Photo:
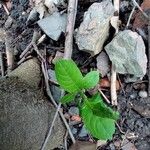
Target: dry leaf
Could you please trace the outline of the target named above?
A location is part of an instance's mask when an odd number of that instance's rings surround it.
[[[110,82],[107,78],[104,78],[100,80],[100,88],[110,88],[111,83]],[[118,80],[116,80],[116,90],[118,91],[120,89],[120,85]]]

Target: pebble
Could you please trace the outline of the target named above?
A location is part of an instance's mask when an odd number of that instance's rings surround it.
[[[75,115],[79,115],[79,111],[78,107],[70,107],[69,112],[68,112],[71,116]]]
[[[72,127],[71,130],[73,135],[74,133],[74,135],[77,134],[77,128]]]
[[[83,126],[79,134],[79,138],[80,136],[81,138],[87,136],[88,135],[88,131],[86,130],[85,126]]]
[[[132,93],[130,96],[131,99],[135,99],[137,97],[137,93]]]
[[[137,94],[142,98],[147,98],[148,96],[148,95],[147,91],[141,91]]]
[[[10,28],[13,22],[13,20],[11,16],[9,16],[5,23],[5,27],[6,29]]]

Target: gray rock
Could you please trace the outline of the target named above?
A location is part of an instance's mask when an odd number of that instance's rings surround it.
[[[100,72],[101,76],[103,77],[107,75],[107,74],[110,70],[109,59],[108,55],[104,52],[101,52],[98,56],[96,60],[97,60],[97,67]]]
[[[43,31],[52,39],[56,41],[58,40],[62,32],[65,32],[67,20],[67,15],[65,14],[61,14],[58,12],[56,12],[51,15],[45,18],[38,21],[38,24]]]
[[[123,74],[129,74],[133,75],[137,77],[142,77],[146,74],[147,62],[147,58],[145,52],[145,47],[144,42],[140,35],[139,35],[135,32],[133,32],[129,30],[125,30],[120,32],[119,32],[109,44],[105,46],[105,49],[110,59],[114,65],[116,69],[117,72]]]
[[[55,76],[55,71],[51,69],[48,69],[48,73],[50,80],[51,80],[55,82],[57,82],[56,75]]]
[[[51,85],[50,87],[53,97],[55,100],[55,101],[59,103],[60,102],[61,94],[62,93],[60,88],[54,85]]]
[[[85,126],[83,126],[79,134],[79,138],[80,136],[81,138],[87,136],[88,135],[88,131],[86,130]]]
[[[69,112],[67,112],[71,115],[79,115],[79,111],[78,107],[70,107]]]
[[[35,87],[38,87],[38,83],[40,78],[40,74],[39,66],[36,59],[28,61],[24,63],[15,70],[8,78],[0,79],[0,149],[7,150],[11,149],[12,150],[37,150],[41,149],[41,147],[47,134],[52,121],[55,114],[56,110],[46,99],[43,93],[43,90]],[[50,139],[45,150],[50,150],[59,147],[63,144],[63,138],[65,134],[65,130],[63,125],[59,117],[56,120]],[[35,73],[38,77],[35,77]],[[23,65],[25,69],[23,70]],[[25,75],[27,77],[25,80]],[[22,70],[20,73],[19,70]],[[23,75],[24,72],[24,77]]]
[[[72,127],[71,130],[73,135],[74,133],[74,135],[77,134],[77,130],[78,132],[77,128]]]
[[[87,12],[85,12],[83,21],[78,29],[76,35],[75,35],[77,46],[78,44],[79,49],[85,51],[89,53],[91,53],[91,55],[95,55],[99,53],[102,50],[103,46],[104,43],[108,36],[109,32],[109,22],[111,17],[113,16],[114,10],[112,3],[109,1],[107,0],[100,3],[93,3],[90,7]]]

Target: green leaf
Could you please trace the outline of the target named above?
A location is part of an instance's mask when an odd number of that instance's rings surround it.
[[[119,118],[119,113],[116,111],[114,111],[104,103],[102,98],[98,92],[97,94],[96,94],[91,98],[87,100],[89,101],[86,101],[86,103],[88,106],[92,111],[94,115],[104,118],[108,118],[116,120]]]
[[[83,88],[88,89],[92,88],[98,84],[99,80],[99,71],[92,71],[87,74],[86,75],[83,79]]]
[[[75,63],[71,60],[69,60],[61,59],[57,61],[55,65],[55,71],[57,80],[60,86],[65,90],[71,93],[74,93],[81,90],[82,88],[82,83],[83,77],[80,71]]]
[[[87,129],[91,134],[94,137],[102,140],[106,140],[110,139],[111,140],[113,135],[115,131],[115,121],[113,119],[105,118],[100,117],[93,114],[92,110],[85,104],[84,104],[81,110],[81,116],[85,125]]]
[[[60,99],[62,100],[60,100],[62,104],[68,103],[73,101],[76,95],[76,93],[71,94],[73,93],[69,93],[67,94]]]

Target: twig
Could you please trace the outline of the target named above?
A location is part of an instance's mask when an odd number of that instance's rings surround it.
[[[108,99],[101,90],[99,87],[98,90],[101,94],[107,103],[110,104],[110,101]]]
[[[65,150],[68,150],[67,143],[68,132],[67,130],[64,138],[64,144]]]
[[[6,51],[7,63],[7,68],[8,66],[7,70],[9,74],[13,69],[14,67],[14,50],[12,46],[11,45],[12,38],[9,32],[7,32],[6,34],[5,41]]]
[[[149,19],[149,16],[144,12],[136,1],[137,0],[132,0],[134,5],[142,12],[143,16],[147,19]]]
[[[42,69],[44,76],[46,86],[46,90],[48,95],[50,98],[54,106],[57,108],[58,106],[53,97],[49,87],[48,80],[48,75],[46,71],[48,69],[45,69],[44,62],[42,62]],[[59,108],[59,112],[60,116],[62,119],[69,133],[71,140],[72,138],[73,143],[75,143],[75,139],[67,122],[63,114],[60,110]]]
[[[69,0],[68,9],[68,21],[66,31],[65,49],[64,56],[65,59],[70,59],[72,55],[73,35],[75,21],[77,8],[77,4],[78,0]],[[44,67],[45,69],[43,62],[42,65],[43,63],[42,68],[43,72],[45,77],[46,85],[47,92],[51,99],[57,109],[56,113],[53,120],[54,121],[58,114],[57,111],[58,111],[61,117],[65,124],[73,143],[75,143],[75,139],[65,118],[62,112],[60,111],[61,103],[59,103],[58,107],[55,101],[52,96],[51,92],[49,88],[48,79],[48,74],[46,73]],[[50,135],[48,135],[46,139],[47,140],[49,140]],[[64,93],[63,89],[62,92],[63,93]],[[42,146],[42,150],[44,149]],[[50,129],[51,130],[52,126]]]
[[[128,19],[128,21],[126,25],[126,27],[127,29],[129,25],[133,14],[135,10],[136,6],[134,6],[132,10]]]
[[[149,14],[149,18],[148,29],[148,75],[149,81],[148,90],[148,94],[150,97],[150,16]]]
[[[116,75],[117,75],[115,66],[112,64],[111,71],[111,97],[112,105],[117,105],[117,99],[116,84]],[[118,32],[118,27],[119,13],[119,6],[120,0],[114,0],[114,6],[116,11],[118,12],[118,16],[115,17],[117,17],[116,22],[116,35]]]
[[[124,134],[126,133],[123,131],[122,130],[118,123],[116,121],[116,125],[121,133]]]
[[[10,14],[5,4],[2,4],[3,7],[8,16],[10,15]]]
[[[38,45],[42,43],[46,38],[46,34],[43,35],[38,39],[37,44]]]
[[[34,49],[42,60],[43,61],[45,62],[45,59],[44,58],[41,54],[35,42],[32,43],[32,44],[34,48]]]
[[[78,0],[69,0],[68,9],[68,17],[67,21],[66,34],[65,46],[64,57],[66,59],[70,59],[72,54],[72,50],[73,46],[72,45],[73,41],[73,37],[74,27],[75,21],[77,10],[77,8]]]
[[[2,77],[5,75],[4,70],[3,55],[1,51],[0,52],[0,60],[1,72]]]
[[[54,126],[58,113],[61,106],[61,104],[58,105],[58,106],[55,114],[50,128],[46,138],[43,145],[41,150],[44,150],[47,144],[51,134],[52,130],[52,129]]]
[[[33,36],[31,41],[23,52],[21,53],[20,58],[23,58],[24,56],[30,49],[33,45],[35,43],[36,43],[38,36],[38,32],[35,30],[33,34]]]

